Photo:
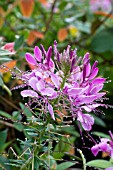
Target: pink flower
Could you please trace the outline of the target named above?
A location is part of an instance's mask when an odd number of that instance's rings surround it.
[[[6,50],[12,53],[13,54],[15,54],[16,53],[14,49],[14,42],[9,43],[5,44],[2,48],[4,50]]]
[[[111,10],[111,4],[112,6],[111,1],[112,0],[90,0],[90,9],[93,11],[101,10],[110,12],[109,11]]]
[[[106,93],[101,91],[103,88],[106,79],[101,77],[97,77],[98,73],[97,61],[91,66],[90,62],[89,53],[86,53],[83,58],[77,56],[77,49],[71,50],[70,46],[66,47],[68,48],[61,53],[60,54],[57,48],[57,43],[55,40],[54,45],[54,49],[52,52],[52,46],[50,46],[46,52],[42,44],[40,49],[37,45],[34,49],[34,55],[30,54],[31,53],[26,53],[26,59],[29,64],[36,66],[35,69],[28,72],[23,73],[20,77],[25,83],[25,85],[29,88],[22,91],[21,94],[24,97],[31,97],[33,101],[35,98],[41,101],[45,107],[45,111],[48,107],[48,109],[52,118],[54,119],[53,114],[54,116],[54,108],[58,107],[58,103],[54,103],[54,100],[60,102],[59,105],[68,105],[71,114],[80,122],[84,130],[90,131],[94,122],[94,118],[90,114],[86,114],[86,112],[90,113],[100,106],[105,106],[96,100],[100,100]],[[54,60],[51,58],[54,57]],[[59,106],[62,107],[64,106]]]
[[[105,152],[109,153],[109,155],[113,160],[113,147],[112,134],[113,133],[109,132],[110,134],[111,140],[106,138],[101,138],[101,141],[97,144],[92,147],[91,150],[95,157],[97,155],[99,151]]]
[[[110,168],[106,168],[105,170],[113,170],[113,167],[108,167]]]

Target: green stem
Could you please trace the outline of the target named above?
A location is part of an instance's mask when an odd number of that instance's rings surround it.
[[[32,164],[32,170],[34,170],[34,154],[33,152]]]
[[[9,88],[4,84],[2,87],[4,88],[2,89],[5,89],[9,95],[10,97],[12,94]]]
[[[66,81],[67,75],[65,75],[62,82],[61,87],[62,90],[64,86]]]
[[[83,170],[86,170],[86,160],[81,150],[79,149],[77,149],[80,154],[83,161]]]
[[[48,127],[49,131],[48,129],[49,136],[48,140],[49,138],[48,142],[49,140],[48,147],[48,163],[50,168],[50,150],[51,146],[50,141],[50,134],[49,129],[50,131],[50,125],[48,125]]]

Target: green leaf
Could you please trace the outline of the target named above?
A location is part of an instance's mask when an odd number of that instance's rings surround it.
[[[5,143],[7,136],[7,129],[5,130],[0,132],[0,141],[3,143]]]
[[[104,121],[100,118],[95,115],[93,115],[93,116],[95,120],[95,124],[100,125],[98,126],[106,127],[106,125]]]
[[[2,156],[0,156],[0,164],[3,168],[2,169],[3,170],[4,167],[4,169],[9,170],[11,170],[11,167],[7,165],[5,165],[9,162],[7,158]]]
[[[2,56],[11,55],[12,53],[12,52],[5,50],[0,49],[0,56]]]
[[[9,119],[12,119],[12,116],[7,113],[3,111],[0,111],[0,116],[3,116]]]
[[[97,159],[99,160],[94,160],[87,162],[87,164],[86,165],[91,167],[100,168],[105,168],[112,167],[113,165],[111,162],[105,160]]]
[[[27,117],[31,117],[32,115],[31,111],[24,105],[25,104],[20,103],[19,104],[22,110],[23,114],[27,115],[25,116]]]
[[[76,162],[64,162],[58,165],[56,170],[65,170],[70,167],[76,164]]]
[[[113,29],[107,29],[102,31],[101,31],[96,34],[92,39],[92,41],[89,48],[91,49],[89,50],[91,50],[98,53],[103,53],[107,51],[110,51],[112,49],[113,45],[113,38],[112,37],[113,33]]]
[[[95,131],[93,132],[92,133],[92,134],[97,136],[105,138],[110,139],[110,136],[103,133],[101,132]]]
[[[24,36],[22,35],[15,41],[14,48],[16,50],[18,50],[20,48],[24,41]]]
[[[2,57],[1,59],[0,57],[0,61],[4,62],[5,61],[11,61],[13,59],[6,57]]]
[[[23,132],[24,127],[25,126],[20,123],[16,122],[14,124],[15,129],[16,129],[21,132],[22,130]]]

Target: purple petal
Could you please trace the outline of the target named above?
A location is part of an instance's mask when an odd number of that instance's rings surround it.
[[[88,121],[87,122],[91,124],[92,126],[94,124],[94,120],[93,116],[92,116],[88,114],[84,114],[84,119]]]
[[[90,93],[93,94],[94,94],[100,91],[101,89],[102,91],[103,85],[104,84],[99,84],[98,86],[94,86],[91,90]]]
[[[72,88],[68,90],[68,94],[71,96],[75,96],[83,92],[81,91],[84,89],[80,88]]]
[[[37,63],[35,59],[30,53],[26,53],[26,56],[25,56],[28,63],[33,64],[31,65],[36,65]]]
[[[106,95],[106,93],[104,92],[95,94],[96,95],[96,99],[98,99]]]
[[[98,73],[98,70],[100,69],[96,68],[95,68],[89,77],[89,81],[90,80],[96,77]]]
[[[98,61],[95,61],[92,67],[92,71],[95,69],[98,63]]]
[[[35,46],[34,51],[34,55],[38,62],[41,62],[42,58],[42,53],[38,46]]]
[[[82,95],[79,97],[80,103],[91,103],[92,102],[97,98],[96,95],[87,96],[83,95]]]
[[[47,54],[47,63],[49,64],[51,56],[52,56],[52,46],[50,46],[48,50],[46,56]]]
[[[91,115],[87,114],[82,114],[81,110],[80,112],[79,110],[77,113],[77,120],[81,122],[82,126],[84,129],[85,130],[90,131],[92,127],[92,126],[94,123],[94,119]]]
[[[92,111],[92,108],[87,106],[82,106],[82,107],[85,111],[90,112]]]
[[[51,75],[51,79],[57,89],[59,86],[59,81],[58,76],[53,73]]]
[[[43,76],[41,72],[37,71],[35,72],[35,76],[39,78],[43,78]]]
[[[89,55],[91,55],[87,52],[84,56],[83,60],[83,64],[87,64],[87,63],[89,60]]]
[[[53,109],[52,104],[51,106],[48,102],[48,109],[53,120],[55,120]]]
[[[86,77],[88,77],[90,73],[91,69],[91,66],[89,62],[86,66]]]
[[[81,122],[83,122],[83,115],[81,111],[78,111],[77,114],[77,120]]]
[[[40,46],[42,50],[42,52],[46,58],[46,52],[42,44]]]
[[[107,152],[107,149],[108,147],[106,142],[100,142],[98,145],[101,150],[101,151],[106,152]]]
[[[97,78],[93,80],[92,83],[95,84],[103,84],[104,83],[106,79],[104,78]]]
[[[70,73],[71,72],[72,72],[74,68],[76,62],[76,58],[73,58],[71,65]]]
[[[55,67],[54,63],[52,59],[50,59],[49,63],[49,67],[53,73]]]
[[[89,131],[93,128],[92,127],[91,124],[87,122],[88,123],[83,122],[81,123],[84,130]]]
[[[45,81],[44,83],[43,79],[41,79],[37,82],[36,86],[37,88],[40,92],[45,89]]]
[[[86,65],[85,63],[83,70],[83,83],[85,81],[86,75]]]
[[[49,88],[46,88],[42,90],[41,91],[42,95],[52,96],[54,93],[55,92],[54,89],[47,87]]]
[[[32,90],[23,90],[22,92],[21,90],[21,95],[24,97],[38,97],[38,94]]]
[[[37,86],[35,85],[39,82],[38,81],[36,77],[32,77],[29,81],[29,86],[30,86],[35,90],[37,90]]]
[[[53,96],[49,96],[48,99],[52,100],[58,97],[58,95],[56,91],[53,91],[55,92],[51,95]]]
[[[96,156],[98,154],[99,150],[98,144],[94,146],[91,148],[91,150],[94,156]]]

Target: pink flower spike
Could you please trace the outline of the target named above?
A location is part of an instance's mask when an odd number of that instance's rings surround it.
[[[27,62],[33,65],[36,65],[37,63],[35,59],[30,53],[26,53],[26,58]]]
[[[38,46],[35,46],[34,51],[34,55],[37,61],[40,62],[41,62],[42,58],[42,53]]]
[[[38,97],[38,94],[32,90],[23,90],[22,92],[21,90],[21,95],[24,97]]]
[[[48,102],[48,109],[53,120],[55,120],[53,109],[52,104],[51,106]]]

